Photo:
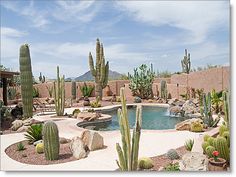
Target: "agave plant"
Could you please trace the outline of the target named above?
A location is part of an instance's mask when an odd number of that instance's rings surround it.
[[[27,131],[25,135],[25,138],[28,140],[29,144],[32,144],[37,141],[42,139],[42,124],[34,124],[30,126]]]
[[[87,85],[85,81],[83,86],[80,86],[80,90],[81,90],[83,96],[86,97],[84,96],[90,97],[95,87],[93,86]]]
[[[211,92],[211,101],[214,109],[216,113],[218,113],[222,110],[220,109],[223,103],[221,102],[223,102],[222,97],[222,91],[220,92],[216,92],[214,88]]]

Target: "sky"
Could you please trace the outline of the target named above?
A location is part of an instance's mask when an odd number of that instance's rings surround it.
[[[111,70],[126,74],[142,64],[153,65],[155,70],[162,71],[166,70],[173,72],[181,71],[181,60],[184,55],[184,49],[187,49],[191,56],[192,67],[205,66],[208,64],[215,65],[230,65],[230,35],[229,0],[215,1],[87,1],[69,0],[65,1],[51,0],[1,0],[1,64],[15,71],[19,71],[19,49],[21,45],[27,43],[30,47],[31,58],[33,74],[38,77],[40,72],[48,78],[55,78],[56,74],[56,66],[59,65],[61,72],[67,77],[76,77],[84,73],[89,70],[88,59],[88,54],[91,51],[95,60],[95,51],[96,39],[99,38],[104,47],[105,59],[109,62]]]

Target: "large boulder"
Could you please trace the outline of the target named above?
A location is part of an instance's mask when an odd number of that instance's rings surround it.
[[[21,127],[23,126],[23,121],[21,120],[16,120],[12,122],[12,125],[11,130],[16,131]]]
[[[175,125],[175,129],[181,131],[186,130],[190,131],[188,130],[191,130],[191,123],[196,122],[204,123],[203,122],[201,119],[197,118],[191,118],[193,119],[188,119],[179,123]]]
[[[87,157],[88,153],[89,153],[89,149],[88,148],[84,143],[79,137],[76,137],[72,138],[72,139],[70,143],[70,148],[73,155],[78,161],[79,159]]]
[[[189,152],[184,155],[183,155],[182,159],[179,164],[180,166],[180,170],[183,171],[207,171],[208,169],[208,159],[204,154],[197,152]]]
[[[171,115],[176,115],[180,114],[182,110],[181,111],[181,107],[177,106],[173,106],[169,108],[169,111]]]
[[[81,138],[83,142],[84,142],[86,146],[87,145],[90,151],[93,151],[98,149],[102,149],[104,146],[104,142],[103,138],[98,132],[87,130],[86,130],[82,132]]]
[[[33,123],[32,119],[27,119],[23,121],[23,125],[25,126],[29,126]]]
[[[189,117],[189,115],[196,113],[200,112],[199,111],[199,110],[195,104],[190,100],[188,100],[183,104],[182,109],[184,112],[185,117]]]
[[[18,128],[16,132],[20,133],[21,132],[26,132],[30,126],[26,126],[25,125],[21,126],[20,128]]]

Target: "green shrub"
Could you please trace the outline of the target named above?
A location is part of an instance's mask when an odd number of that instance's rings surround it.
[[[164,167],[165,171],[180,171],[179,166],[180,168],[179,163],[175,163],[173,164],[172,163],[168,164],[166,167],[165,165],[165,169]]]
[[[29,142],[29,144],[32,144],[37,141],[42,139],[42,124],[33,124],[35,125],[31,125],[28,129],[25,135],[25,137]]]
[[[85,81],[83,86],[79,86],[83,96],[86,97],[84,96],[90,97],[95,87],[93,86],[87,85]]]
[[[186,150],[191,151],[194,144],[194,140],[192,139],[190,139],[185,142],[185,146]]]
[[[96,100],[95,100],[91,102],[90,101],[90,105],[92,108],[96,108],[101,107],[101,104],[99,100],[99,97],[97,97]]]
[[[25,147],[22,142],[21,142],[17,144],[17,151],[21,151],[25,150]]]
[[[38,88],[34,87],[33,88],[33,98],[38,98],[39,96],[39,92]]]

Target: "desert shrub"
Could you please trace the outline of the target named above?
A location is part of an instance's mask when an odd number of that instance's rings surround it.
[[[39,96],[39,92],[38,88],[34,87],[33,88],[33,98],[38,98]]]
[[[42,139],[42,126],[43,128],[42,124],[34,124],[30,126],[27,131],[25,135],[25,138],[28,140],[29,144],[32,144],[37,141]]]
[[[180,171],[179,167],[180,169],[179,163],[173,163],[175,164],[171,163],[169,164],[166,166],[165,165],[165,169],[164,167],[165,171]]]
[[[85,81],[83,86],[79,86],[83,96],[86,97],[84,96],[90,97],[95,87],[93,86],[87,85]]]
[[[25,150],[25,147],[22,142],[21,142],[17,144],[17,151],[21,151]]]
[[[190,139],[185,142],[185,146],[186,150],[191,151],[193,147],[194,143],[194,140],[192,139]]]
[[[141,103],[142,101],[143,100],[139,97],[137,95],[134,99],[134,103]]]
[[[99,100],[99,97],[97,97],[96,100],[95,100],[91,102],[90,101],[90,105],[92,108],[96,108],[101,107],[101,104]]]

